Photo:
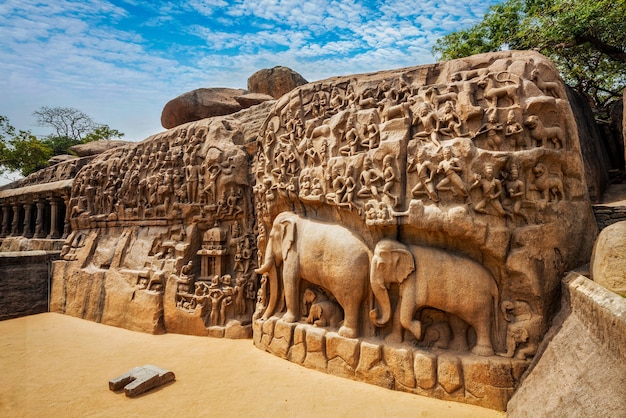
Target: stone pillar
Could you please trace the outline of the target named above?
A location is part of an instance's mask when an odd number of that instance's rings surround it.
[[[24,206],[24,215],[23,232],[23,236],[27,238],[32,238],[33,234],[33,226],[31,223],[31,216],[33,204],[31,203],[25,203]]]
[[[70,203],[70,196],[69,194],[65,194],[63,195],[63,199],[65,206],[65,215],[62,236],[63,239],[67,238],[69,234],[71,229],[70,222],[70,216],[71,212]]]
[[[50,233],[48,234],[47,238],[52,239],[58,239],[61,235],[58,227],[59,213],[59,209],[60,199],[57,197],[53,197],[49,199],[51,207]]]
[[[10,225],[9,221],[10,217],[10,206],[6,205],[2,205],[2,228],[0,234],[1,237],[6,237],[9,233],[9,229]]]
[[[21,207],[20,204],[16,203],[13,206],[13,219],[11,231],[11,236],[18,236],[19,234],[19,216]]]
[[[41,199],[36,202],[37,210],[37,215],[36,220],[34,238],[45,238],[44,221],[44,212],[46,204],[45,200]]]

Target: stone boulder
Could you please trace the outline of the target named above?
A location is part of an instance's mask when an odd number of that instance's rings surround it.
[[[183,94],[171,100],[164,106],[161,117],[161,123],[164,128],[170,129],[185,123],[196,121],[210,117],[226,115],[234,113],[245,107],[235,98],[248,94],[245,90],[241,89],[223,88],[200,88]]]
[[[612,224],[601,231],[596,241],[591,261],[591,276],[594,281],[606,288],[622,296],[626,297],[626,220]]]
[[[100,154],[111,149],[126,145],[133,143],[128,141],[114,140],[98,140],[100,141],[87,142],[89,143],[75,145],[69,148],[70,150],[80,157],[84,157],[96,155]]]
[[[279,66],[269,69],[263,69],[258,71],[248,78],[248,90],[252,93],[261,93],[269,95],[277,99],[297,87],[309,83],[301,75],[287,67]]]
[[[62,155],[56,155],[52,157],[48,160],[49,165],[52,166],[62,162],[68,161],[79,158],[79,157],[72,155],[64,154]]]

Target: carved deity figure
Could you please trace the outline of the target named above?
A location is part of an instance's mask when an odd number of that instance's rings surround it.
[[[370,157],[366,155],[363,165],[363,171],[361,172],[360,179],[361,187],[357,193],[357,196],[361,198],[373,197],[378,198],[379,196],[378,189],[380,182],[384,181],[384,176],[378,169],[374,168]]]
[[[400,181],[399,176],[395,167],[394,162],[394,155],[389,154],[384,157],[383,162],[383,175],[384,183],[382,192],[393,202],[393,207],[397,206],[398,202],[398,197],[393,194],[392,191],[393,186]]]
[[[515,112],[512,110],[508,112],[507,117],[505,132],[505,137],[509,139],[513,148],[517,151],[526,148],[526,144],[520,144],[520,135],[523,131],[523,127],[516,119]]]
[[[471,185],[470,190],[479,186],[482,194],[481,200],[474,206],[474,210],[479,213],[487,214],[488,213],[486,209],[489,206],[494,209],[499,216],[503,217],[507,214],[500,202],[500,197],[502,194],[502,184],[493,174],[494,169],[492,164],[488,163],[485,167],[484,172],[484,176],[476,175],[476,181]]]
[[[476,133],[474,137],[476,137],[482,134],[486,134],[487,136],[486,143],[489,150],[499,151],[502,141],[500,133],[503,129],[502,124],[498,122],[496,112],[493,112],[488,115],[488,121],[482,125]]]
[[[426,151],[420,148],[417,153],[416,158],[409,163],[408,172],[416,171],[418,178],[417,182],[411,191],[412,196],[417,197],[421,195],[426,194],[430,200],[436,203],[440,200],[436,193],[433,180],[436,172],[436,168],[430,160],[426,158]]]
[[[435,111],[433,111],[429,103],[425,102],[419,105],[416,113],[413,118],[412,125],[416,127],[420,125],[424,128],[413,136],[420,139],[424,138],[428,139],[439,149],[441,145],[438,139],[440,121]]]
[[[511,207],[513,215],[521,217],[528,224],[528,219],[521,211],[523,201],[525,192],[525,187],[524,182],[519,179],[519,173],[517,165],[513,164],[511,167],[509,178],[505,183],[505,187],[509,198],[512,204]]]
[[[467,198],[469,195],[467,190],[459,174],[463,171],[458,158],[454,157],[453,156],[451,147],[445,147],[443,150],[444,159],[439,164],[437,171],[439,173],[444,173],[445,177],[437,184],[436,189],[439,191],[451,191],[454,196],[460,195]]]

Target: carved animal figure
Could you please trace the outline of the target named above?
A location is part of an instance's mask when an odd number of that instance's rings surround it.
[[[565,140],[564,134],[562,130],[559,126],[550,127],[546,127],[538,116],[532,115],[525,120],[524,124],[529,128],[531,137],[536,141],[536,145],[546,147],[550,140],[554,145],[556,150],[563,147]]]
[[[537,163],[533,169],[533,173],[535,174],[535,178],[529,189],[538,191],[540,193],[543,200],[551,201],[554,200],[558,201],[564,199],[564,191],[563,182],[560,176],[554,174],[548,173],[545,165],[541,163]]]
[[[518,105],[518,96],[517,92],[520,85],[510,80],[505,81],[509,83],[496,88],[495,81],[488,75],[481,78],[476,84],[482,88],[483,88],[483,95],[485,99],[489,103],[489,107],[493,109],[498,107],[499,99],[508,98],[511,100],[513,105]]]
[[[307,288],[304,292],[302,301],[301,310],[302,315],[307,316],[309,312],[310,306],[315,302],[319,302],[324,301],[329,299],[322,291],[317,291],[310,288]]]
[[[345,312],[345,320],[338,333],[349,338],[356,338],[359,330],[359,311],[361,303],[369,293],[368,277],[370,252],[366,245],[351,231],[340,225],[306,219],[292,212],[283,212],[276,217],[270,232],[268,242],[266,246],[263,265],[256,270],[257,274],[269,273],[270,283],[270,300],[262,319],[268,319],[275,311],[279,292],[279,282],[284,288],[285,300],[287,311],[281,319],[287,322],[295,322],[299,316],[299,286],[302,279],[312,284],[320,286],[331,293]]]
[[[409,102],[399,104],[395,105],[388,105],[383,108],[381,114],[381,118],[383,123],[393,119],[400,118],[409,118]]]
[[[370,310],[370,318],[376,326],[384,326],[391,318],[391,305],[387,289],[391,283],[399,284],[400,300],[398,310],[402,327],[412,332],[419,341],[422,337],[422,322],[414,319],[415,312],[425,306],[441,310],[461,319],[474,328],[477,336],[476,345],[471,349],[474,354],[482,356],[490,356],[494,354],[491,338],[492,329],[497,329],[498,288],[491,274],[480,264],[467,258],[439,249],[412,245],[408,246],[391,239],[383,239],[377,243],[371,263],[370,276],[371,287],[381,311],[380,317],[377,309]],[[459,338],[457,327],[452,326],[455,339]]]
[[[560,97],[558,93],[559,86],[559,82],[547,82],[543,80],[540,74],[539,69],[535,69],[530,73],[530,78],[544,94],[554,96],[552,97],[558,98]]]
[[[501,305],[501,309],[505,319],[508,323],[507,327],[506,344],[506,352],[498,353],[497,354],[504,357],[510,358],[514,357],[518,359],[524,360],[528,357],[532,357],[535,353],[539,342],[541,319],[539,316],[533,314],[530,307],[526,302],[519,300],[504,300]]]
[[[313,303],[312,305],[306,322],[315,326],[324,327],[329,325],[332,327],[337,327],[343,319],[343,315],[338,304],[329,300]]]

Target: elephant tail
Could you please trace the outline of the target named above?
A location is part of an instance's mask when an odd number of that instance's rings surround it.
[[[499,328],[499,324],[500,310],[498,309],[499,305],[499,294],[497,285],[494,283],[492,290],[493,311],[494,317],[494,327],[495,333],[494,331],[495,342],[498,343]]]

